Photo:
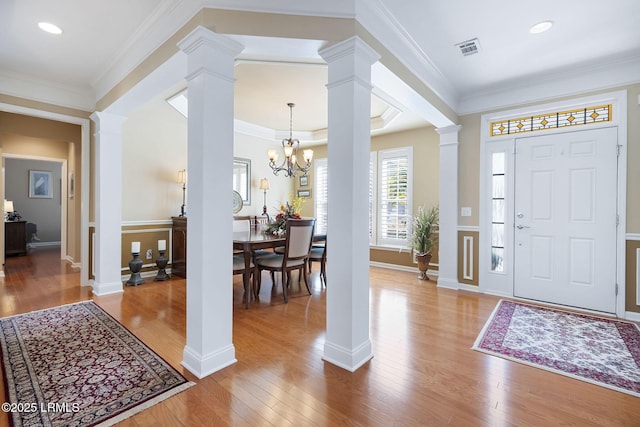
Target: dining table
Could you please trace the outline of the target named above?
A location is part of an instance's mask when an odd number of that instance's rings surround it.
[[[269,233],[262,227],[250,227],[250,230],[233,232],[233,249],[238,250],[243,252],[246,272],[250,270],[253,259],[253,255],[256,250],[265,249],[273,249],[285,246],[286,239],[285,235],[280,236]],[[248,309],[252,293],[250,284],[249,275],[243,275],[243,283],[245,295],[245,308]],[[326,234],[314,234],[313,238],[313,242],[321,242],[326,241]]]

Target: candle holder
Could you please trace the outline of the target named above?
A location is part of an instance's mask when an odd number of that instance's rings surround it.
[[[166,272],[166,268],[168,261],[165,255],[166,250],[159,250],[159,256],[156,260],[156,266],[158,267],[158,271],[154,281],[165,281],[170,279],[170,276]]]
[[[129,267],[131,271],[131,275],[129,279],[126,283],[126,285],[135,286],[140,285],[138,284],[144,283],[144,279],[141,277],[140,273],[143,263],[139,257],[140,253],[132,253],[133,259],[129,263]]]

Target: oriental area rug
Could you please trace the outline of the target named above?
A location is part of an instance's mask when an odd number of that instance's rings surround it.
[[[12,426],[103,426],[115,424],[193,385],[159,356],[150,349],[112,317],[91,301],[82,302],[0,319],[0,340],[6,400],[2,405],[2,411],[8,413]]]
[[[485,325],[472,348],[479,351],[571,377],[629,394],[640,397],[640,328],[634,323],[509,301],[501,300]]]

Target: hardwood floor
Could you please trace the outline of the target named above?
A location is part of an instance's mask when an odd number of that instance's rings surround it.
[[[197,385],[123,422],[121,426],[201,426],[250,425],[299,426],[303,425],[406,426],[640,426],[640,398],[474,351],[470,347],[498,301],[497,297],[435,288],[435,283],[418,281],[415,274],[371,267],[371,337],[375,357],[357,372],[349,373],[322,360],[325,331],[325,289],[320,286],[319,267],[312,274],[312,296],[294,282],[288,304],[284,305],[280,289],[272,289],[268,273],[264,273],[260,300],[252,302],[249,311],[243,308],[241,276],[234,276],[234,343],[238,362],[199,381],[180,365],[185,341],[185,281],[149,282],[137,287],[126,287],[123,294],[93,298],[89,287],[79,287],[79,274],[60,261],[58,249],[32,249],[28,257],[7,258],[5,279],[0,279],[0,317],[92,298],[101,306]],[[7,425],[8,417],[2,413],[0,424]]]

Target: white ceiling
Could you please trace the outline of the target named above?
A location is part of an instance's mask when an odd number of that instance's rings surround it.
[[[390,30],[418,60],[408,64],[455,112],[462,114],[568,94],[640,81],[640,0],[541,0],[534,2],[503,0],[472,1],[468,0],[355,0],[348,2],[341,0],[274,0],[265,5],[263,0],[119,0],[99,1],[1,0],[0,9],[0,93],[51,102],[61,93],[65,93],[66,106],[90,109],[109,87],[108,77],[127,73],[202,7],[245,8],[260,11],[284,12],[290,7],[302,14],[317,14],[333,17],[353,17],[352,11],[375,37]],[[326,69],[316,52],[323,42],[310,40],[288,43],[286,50],[272,40],[253,37],[237,37],[247,46],[236,69],[237,76],[236,119],[273,129],[287,130],[289,122],[288,102],[294,102],[294,128],[311,132],[326,127]],[[387,128],[393,130],[424,124],[422,119],[407,108]],[[474,38],[479,39],[480,53],[463,58],[455,44]],[[37,26],[38,21],[51,21],[64,29],[63,35],[55,36],[42,32]],[[542,20],[552,20],[555,25],[547,32],[537,35],[528,34],[530,26]],[[393,102],[385,102],[373,96],[372,117],[383,114]]]

